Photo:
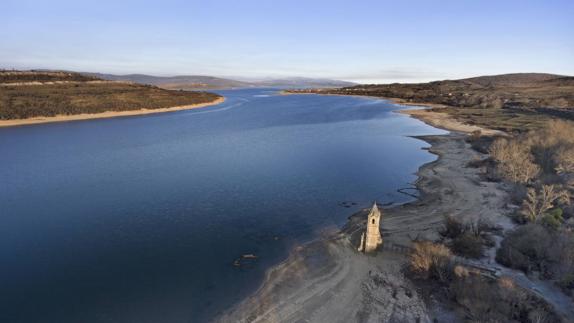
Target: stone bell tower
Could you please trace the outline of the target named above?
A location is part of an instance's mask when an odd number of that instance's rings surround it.
[[[375,202],[372,207],[367,219],[367,225],[366,232],[363,232],[358,250],[366,253],[374,251],[379,247],[383,242],[380,232],[379,226],[381,214],[376,202]]]

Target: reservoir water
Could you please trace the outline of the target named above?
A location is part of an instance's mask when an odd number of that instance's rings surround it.
[[[444,133],[394,111],[402,108],[386,101],[369,98],[305,95],[278,95],[274,88],[220,91],[227,99],[225,103],[209,108],[143,116],[27,126],[0,129],[0,322],[206,322],[256,289],[267,268],[285,259],[290,247],[310,240],[326,227],[340,227],[352,213],[376,200],[382,203],[403,203],[413,198],[397,192],[399,188],[412,187],[417,168],[436,158],[424,149],[427,143],[408,136]],[[243,254],[255,254],[258,258],[242,268],[232,265]]]

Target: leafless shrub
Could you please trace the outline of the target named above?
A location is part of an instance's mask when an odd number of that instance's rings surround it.
[[[436,279],[440,282],[448,282],[452,276],[453,264],[452,254],[446,246],[426,241],[415,243],[413,252],[411,253],[409,262],[411,271],[427,279],[430,278]]]
[[[574,297],[574,234],[572,231],[563,229],[557,230],[550,229],[541,224],[532,223],[522,226],[511,232],[502,241],[501,246],[497,252],[496,259],[501,264],[528,272],[534,270],[541,272],[543,278],[555,280],[560,287],[568,294]]]
[[[470,232],[467,232],[462,235],[452,240],[450,244],[452,250],[455,254],[470,258],[479,258],[483,255],[483,251],[484,241],[480,236],[476,236]]]
[[[440,234],[444,237],[452,239],[457,237],[464,233],[466,229],[464,224],[463,224],[461,220],[451,215],[448,215],[444,217],[444,222],[442,230],[441,229]]]
[[[426,279],[430,284],[422,284],[433,290],[428,292],[437,295],[435,287],[439,286],[447,292],[438,297],[446,297],[456,303],[463,312],[465,319],[471,322],[554,322],[560,319],[553,313],[551,307],[536,296],[517,286],[512,279],[504,277],[496,280],[482,276],[480,271],[471,270],[461,265],[454,265],[449,250],[443,245],[430,242],[417,242],[410,258],[410,270],[417,275],[419,279]]]
[[[480,258],[483,254],[484,245],[490,243],[485,234],[492,226],[482,219],[474,219],[463,221],[461,219],[451,216],[445,216],[443,228],[440,233],[445,238],[451,239],[448,245],[455,254],[466,257],[473,258]]]
[[[541,225],[532,223],[522,226],[511,232],[506,236],[497,252],[496,259],[501,264],[528,272],[534,269],[544,271],[550,259],[549,252],[552,247],[553,241],[552,233],[547,229]]]
[[[556,169],[557,173],[562,174],[569,174],[574,173],[574,146],[566,146],[568,147],[563,147],[559,149],[555,157],[555,162],[557,166]],[[574,133],[572,135],[574,138]]]
[[[523,216],[530,222],[538,222],[546,212],[555,207],[556,202],[560,202],[568,204],[570,199],[568,192],[554,185],[542,185],[539,189],[529,188],[526,199],[523,201],[522,212]]]
[[[464,315],[467,320],[471,322],[553,322],[558,319],[549,306],[537,297],[526,292],[515,284],[510,278],[503,277],[495,281],[476,275],[470,275],[455,279],[451,284],[449,289],[452,297],[464,310]]]
[[[489,152],[496,165],[487,169],[488,174],[494,173],[495,177],[515,183],[529,185],[536,181],[546,184],[554,184],[559,183],[574,191],[574,122],[559,120],[555,120],[547,123],[544,128],[511,138],[497,138],[490,146]]]
[[[559,168],[566,167],[562,170],[568,169],[568,152],[574,144],[574,123],[563,120],[554,120],[547,123],[546,127],[538,131],[529,133],[526,137],[521,140],[524,145],[530,147],[535,157],[536,162],[542,169],[546,173],[553,173]],[[559,156],[562,151],[562,158],[567,157],[563,161]]]
[[[557,280],[560,287],[572,296],[574,296],[574,233],[567,231],[561,231],[555,237],[553,246],[549,251],[550,257],[553,262],[551,269],[551,275]]]
[[[493,142],[489,151],[491,156],[497,163],[496,169],[499,176],[512,182],[519,183],[527,183],[536,177],[540,170],[540,169],[534,162],[533,156],[526,145],[522,145],[516,140],[511,140],[504,138],[499,138]]]

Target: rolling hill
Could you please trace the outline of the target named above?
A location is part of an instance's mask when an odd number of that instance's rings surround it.
[[[241,81],[232,79],[208,76],[196,75],[186,75],[165,77],[140,74],[119,75],[95,73],[81,73],[90,77],[95,77],[107,80],[120,81],[128,81],[136,83],[153,85],[167,89],[180,89],[184,90],[203,89],[225,89],[238,88],[261,87],[296,88],[306,88],[311,87],[315,88],[338,87],[357,85],[354,83],[336,80],[298,77],[277,79],[249,80]]]
[[[121,75],[94,73],[81,73],[84,75],[97,77],[104,80],[121,81],[126,81],[143,84],[153,85],[168,89],[210,89],[233,88],[237,88],[252,87],[251,83],[222,78],[208,76],[194,75],[187,75],[168,77],[155,76],[142,74],[135,74]]]

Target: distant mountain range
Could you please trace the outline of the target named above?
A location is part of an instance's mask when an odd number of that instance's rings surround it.
[[[258,86],[280,87],[293,88],[330,88],[351,86],[358,85],[356,83],[345,81],[328,79],[318,78],[292,77],[293,78],[275,79],[271,79],[259,81],[252,83]]]
[[[238,88],[261,87],[300,88],[316,88],[339,87],[351,86],[356,85],[355,83],[337,80],[327,79],[298,77],[278,79],[270,79],[251,81],[241,81],[232,79],[197,75],[186,75],[167,77],[154,76],[142,74],[136,74],[120,75],[96,73],[82,73],[82,74],[107,80],[118,81],[130,81],[136,83],[153,85],[167,89],[180,89],[184,90],[203,89],[217,89]]]

